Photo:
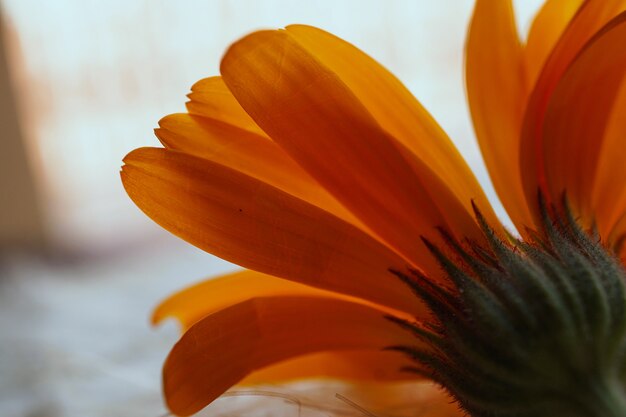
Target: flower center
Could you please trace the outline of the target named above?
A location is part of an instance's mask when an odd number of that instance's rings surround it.
[[[441,230],[448,247],[442,249],[425,240],[427,246],[438,260],[448,279],[449,286],[435,284],[418,271],[391,271],[410,287],[430,308],[433,319],[425,323],[413,323],[391,318],[414,333],[428,347],[394,346],[388,348],[406,353],[415,361],[415,366],[407,370],[428,376],[445,388],[472,417],[503,416],[530,417],[563,416],[596,417],[626,417],[626,274],[620,261],[602,246],[596,237],[586,233],[578,226],[566,206],[560,215],[542,205],[544,229],[533,242],[500,239],[477,210],[477,218],[489,243],[487,249],[471,242],[463,245]]]

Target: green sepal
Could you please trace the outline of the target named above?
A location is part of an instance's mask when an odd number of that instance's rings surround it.
[[[457,242],[444,228],[439,231],[446,247],[442,248],[425,239],[424,243],[438,262],[448,283],[436,283],[417,270],[393,271],[431,310],[432,320],[420,324],[394,319],[397,323],[413,333],[422,345],[389,347],[409,356],[417,365],[406,370],[426,375],[445,387],[465,411],[474,417],[544,417],[548,416],[601,417],[626,416],[626,273],[620,261],[602,245],[595,231],[585,232],[577,223],[564,199],[560,207],[546,205],[540,197],[543,230],[532,232],[532,241],[521,241],[510,236],[500,237],[475,207],[476,217],[485,237],[486,246],[473,242]]]

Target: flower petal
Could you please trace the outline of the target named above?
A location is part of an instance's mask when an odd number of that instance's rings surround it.
[[[175,317],[182,325],[184,330],[211,314],[239,303],[262,297],[315,296],[345,300],[364,304],[362,300],[340,294],[318,289],[301,284],[249,270],[245,270],[224,276],[210,279],[185,289],[169,297],[156,308],[151,321],[156,324],[169,317]],[[241,383],[249,385],[281,382],[297,379],[320,377],[359,381],[369,380],[384,381],[416,380],[416,375],[400,370],[406,363],[406,356],[393,351],[363,350],[323,352],[306,355],[282,362],[254,372],[246,377]]]
[[[338,379],[346,381],[412,381],[421,378],[414,373],[403,371],[402,367],[407,365],[407,359],[405,355],[396,351],[384,351],[377,350],[356,350],[321,352],[301,356],[275,364],[252,373],[241,381],[240,385],[253,385],[282,382],[298,379],[322,378],[327,379]]]
[[[616,222],[609,235],[606,240],[610,247],[614,250],[616,255],[622,260],[622,263],[626,265],[626,212],[621,215],[621,216]]]
[[[305,354],[329,350],[382,349],[389,345],[415,343],[415,339],[407,332],[385,318],[383,312],[374,308],[346,301],[319,297],[270,297],[255,299],[232,306],[202,319],[186,332],[170,353],[164,367],[164,391],[168,407],[176,414],[186,416],[198,411],[252,372],[274,363]]]
[[[543,145],[545,118],[547,108],[554,90],[567,69],[586,43],[611,19],[619,14],[626,6],[626,0],[587,0],[576,14],[555,46],[540,74],[529,98],[524,118],[520,147],[520,157],[522,169],[522,179],[525,195],[535,219],[540,225],[540,214],[536,203],[538,189],[542,189],[548,198],[560,198],[560,195],[554,196],[550,194],[547,186],[545,168],[551,161],[544,159]]]
[[[192,92],[187,96],[190,100],[186,105],[188,112],[191,114],[208,118],[226,123],[267,138],[265,134],[261,129],[243,109],[226,86],[220,76],[215,76],[200,80],[191,87]]]
[[[351,299],[347,296],[307,286],[299,283],[279,278],[251,270],[245,270],[204,281],[171,295],[156,308],[152,317],[152,323],[156,324],[169,317],[175,317],[181,324],[184,331],[201,319],[210,314],[230,306],[256,297],[275,296],[292,296],[313,295],[342,299]]]
[[[626,214],[626,165],[624,161],[624,150],[626,134],[626,92],[626,82],[623,81],[613,107],[603,140],[598,161],[592,199],[596,223],[601,236],[605,237],[613,234],[613,229],[617,227],[620,218]]]
[[[170,150],[153,148],[141,148],[127,155],[121,176],[128,195],[151,218],[169,231],[208,252],[244,267],[306,284],[371,300],[404,311],[415,312],[424,309],[407,288],[388,272],[389,268],[405,268],[405,262],[394,253],[362,231],[332,214],[247,175],[215,162]]]
[[[436,235],[435,226],[445,227],[456,234],[481,239],[481,235],[473,218],[439,177],[382,129],[357,98],[335,74],[326,68],[302,47],[286,31],[265,31],[252,34],[235,43],[226,54],[222,62],[221,69],[225,82],[244,108],[263,129],[295,160],[343,204],[384,240],[414,263],[428,270],[435,271],[438,267],[419,239],[420,235]]]
[[[534,19],[529,32],[524,52],[526,67],[526,74],[528,85],[533,86],[548,57],[567,26],[570,22],[583,3],[583,0],[547,0],[542,7]]]
[[[329,33],[315,27],[303,25],[292,25],[285,28],[288,34],[332,72],[338,76],[365,107],[383,129],[400,142],[436,173],[471,212],[471,200],[486,210],[484,215],[491,220],[495,218],[481,188],[470,169],[446,134],[433,118],[397,78],[372,58],[351,44]]]
[[[249,270],[245,270],[224,276],[210,279],[185,289],[169,297],[156,308],[151,321],[156,324],[169,317],[175,317],[182,325],[184,331],[206,316],[233,305],[256,298],[272,296],[317,296],[347,300],[363,303],[362,301],[348,296],[323,290]],[[324,352],[307,355],[282,362],[252,373],[241,382],[245,384],[273,383],[295,379],[318,377],[358,380],[415,380],[416,375],[401,371],[401,367],[406,364],[406,357],[398,352],[358,350],[360,351]]]
[[[446,391],[438,385],[430,381],[420,381],[412,383],[397,383],[359,384],[352,391],[342,394],[352,401],[377,416],[389,415],[393,412],[393,416],[414,417],[467,417],[467,413],[461,411],[459,406]]]
[[[165,117],[159,121],[160,128],[154,131],[165,147],[201,157],[229,167],[267,183],[308,202],[322,208],[359,227],[365,229],[361,222],[324,189],[273,142],[265,138],[224,122],[186,114],[173,114]]]
[[[478,0],[475,6],[466,47],[466,79],[468,100],[478,141],[495,189],[509,215],[519,231],[523,233],[526,226],[532,224],[522,187],[519,163],[519,135],[528,89],[525,77],[522,47],[517,33],[511,1]]]
[[[545,178],[550,195],[556,198],[566,192],[573,208],[588,226],[594,221],[592,207],[593,187],[597,172],[610,167],[599,166],[600,154],[613,107],[626,73],[626,11],[615,18],[591,40],[572,63],[555,89],[545,115],[545,121],[541,139],[543,144]],[[609,150],[623,154],[623,136],[619,148]],[[597,201],[602,201],[604,196],[599,196]],[[619,192],[624,187],[622,182]]]

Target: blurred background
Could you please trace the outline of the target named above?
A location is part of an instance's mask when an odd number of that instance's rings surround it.
[[[463,44],[473,0],[328,0],[304,1],[206,0],[200,1],[134,0],[87,1],[0,0],[0,377],[0,416],[81,416],[160,416],[166,413],[160,397],[160,366],[178,333],[173,322],[152,330],[147,322],[153,306],[167,294],[197,280],[236,268],[170,236],[144,216],[124,193],[118,174],[123,156],[134,148],[159,144],[151,132],[163,115],[184,111],[185,94],[196,80],[217,74],[221,55],[230,43],[252,30],[304,23],[322,27],[357,45],[393,71],[433,114],[461,150],[503,217],[480,158],[467,112],[463,82]],[[516,1],[520,31],[524,34],[541,0]]]

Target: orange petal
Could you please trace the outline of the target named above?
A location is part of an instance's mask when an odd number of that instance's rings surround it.
[[[252,372],[272,364],[304,354],[330,350],[380,350],[387,346],[398,344],[414,344],[415,340],[410,334],[385,318],[383,312],[374,308],[346,301],[319,297],[271,297],[255,299],[229,307],[203,319],[190,328],[172,350],[164,366],[164,391],[168,406],[174,414],[186,416],[198,411]]]
[[[461,411],[458,405],[449,395],[446,391],[430,381],[420,381],[409,383],[400,383],[358,384],[352,390],[341,393],[349,400],[377,416],[391,415],[409,417],[467,417],[466,413]]]
[[[363,298],[404,311],[415,311],[423,309],[407,288],[388,272],[389,267],[405,269],[406,263],[390,250],[356,227],[321,209],[258,180],[215,162],[166,149],[142,148],[128,154],[121,174],[126,191],[136,204],[151,218],[169,231],[208,252],[244,267],[272,275]]]
[[[626,92],[626,82],[623,81],[612,110],[602,144],[600,157],[597,167],[592,199],[593,203],[593,210],[600,235],[604,238],[612,234],[621,217],[626,214],[626,165],[624,161],[624,149],[626,134]]]
[[[314,27],[302,25],[293,25],[286,28],[287,33],[301,46],[341,79],[383,129],[413,153],[440,177],[466,207],[470,212],[472,199],[484,210],[484,215],[496,225],[496,220],[480,186],[469,168],[453,144],[438,124],[399,80],[385,68],[369,56],[351,44],[329,33]]]
[[[251,270],[244,270],[238,272],[204,281],[171,295],[156,308],[152,317],[152,323],[156,324],[169,317],[175,317],[181,324],[184,330],[206,316],[217,311],[246,300],[258,297],[271,296],[289,296],[313,295],[349,299],[349,297],[340,294],[311,287],[295,282],[279,278]]]
[[[589,225],[594,221],[592,211],[592,193],[596,173],[609,167],[599,166],[600,154],[613,107],[626,73],[626,54],[623,49],[626,44],[626,11],[614,19],[591,40],[572,63],[555,89],[545,115],[545,121],[541,139],[543,146],[546,182],[551,196],[556,199],[566,191],[572,206],[582,218],[584,224]],[[610,150],[624,155],[623,136],[619,147]],[[619,190],[622,191],[623,182]]]
[[[328,291],[317,289],[298,283],[274,277],[254,271],[245,270],[224,276],[207,280],[183,290],[169,297],[158,306],[154,312],[152,322],[156,324],[169,317],[174,317],[180,321],[184,331],[206,316],[241,302],[261,297],[275,296],[320,296],[364,303],[360,300]],[[406,364],[406,356],[390,351],[369,351],[322,352],[303,356],[276,364],[252,373],[240,383],[248,385],[266,383],[273,383],[295,379],[318,377],[360,381],[367,380],[415,380],[417,375],[401,371],[401,367]]]
[[[302,356],[275,364],[252,373],[242,380],[239,384],[252,385],[281,382],[299,379],[312,378],[337,379],[347,381],[404,381],[415,380],[420,377],[413,373],[405,372],[401,368],[407,365],[407,360],[405,355],[395,351],[365,350],[349,350],[314,353]]]
[[[165,147],[205,158],[229,167],[258,179],[334,214],[343,219],[364,229],[364,225],[338,202],[273,142],[236,126],[202,117],[185,114],[173,114],[165,117],[159,121],[160,128],[154,130]]]
[[[561,78],[573,60],[587,42],[611,19],[620,13],[626,6],[626,0],[587,0],[576,14],[555,46],[540,74],[529,98],[523,124],[520,148],[520,156],[522,171],[522,181],[527,200],[530,204],[531,211],[539,224],[540,216],[536,202],[537,190],[542,189],[548,198],[560,198],[560,196],[551,196],[547,187],[545,171],[545,167],[551,161],[544,161],[543,142],[543,130],[545,122],[545,114],[552,95]]]
[[[519,135],[528,89],[525,77],[522,47],[517,33],[511,1],[477,0],[470,26],[466,48],[466,79],[468,99],[477,138],[492,181],[500,199],[517,228],[522,233],[532,222],[522,187],[519,163]]]
[[[220,76],[215,76],[200,80],[191,87],[192,92],[188,96],[190,100],[186,106],[190,114],[196,115],[223,122],[264,137],[268,137],[243,109],[226,86]]]
[[[420,235],[433,235],[435,226],[445,227],[457,234],[481,239],[481,235],[472,217],[439,177],[382,129],[357,98],[335,74],[325,67],[302,47],[286,31],[265,31],[252,34],[233,44],[222,61],[221,69],[225,82],[244,108],[263,129],[295,160],[351,211],[384,240],[414,263],[428,270],[437,270],[435,263],[419,240]]]
[[[526,77],[529,85],[533,86],[549,55],[562,34],[582,4],[584,0],[547,0],[542,7],[534,19],[528,35],[527,42],[524,50],[524,54],[526,65]]]
[[[606,240],[609,246],[615,251],[617,256],[621,258],[623,263],[626,265],[626,213],[623,213],[617,220],[608,237]]]

